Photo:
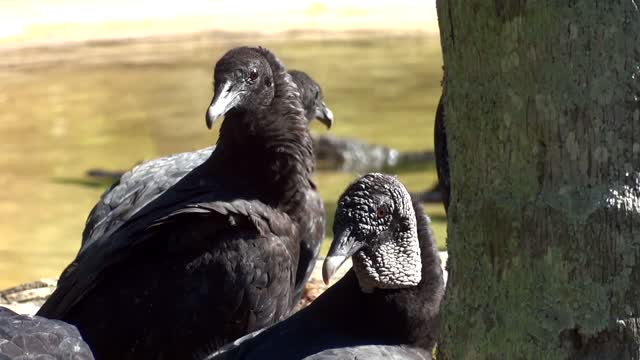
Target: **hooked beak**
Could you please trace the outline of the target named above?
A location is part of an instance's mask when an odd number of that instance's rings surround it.
[[[219,91],[216,92],[206,114],[206,126],[210,129],[215,121],[221,116],[237,105],[240,102],[242,90],[238,89],[232,89],[232,84],[229,80],[221,86]]]
[[[351,233],[350,229],[347,228],[335,234],[331,246],[323,264],[323,282],[328,285],[330,279],[347,259],[363,247],[363,242],[357,242]]]
[[[316,110],[315,117],[324,124],[327,128],[328,129],[330,129],[334,121],[334,119],[332,111],[328,108],[324,102],[323,100],[319,105],[316,106]]]

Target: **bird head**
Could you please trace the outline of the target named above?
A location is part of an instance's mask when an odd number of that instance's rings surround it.
[[[333,113],[327,106],[324,101],[322,90],[319,84],[315,81],[306,73],[298,70],[290,70],[289,73],[296,84],[300,92],[301,101],[305,111],[305,117],[310,121],[314,119],[317,119],[330,129],[334,121]]]
[[[217,119],[233,109],[246,110],[255,110],[269,105],[274,97],[273,73],[268,61],[259,49],[248,47],[239,47],[230,50],[216,63],[214,71],[214,96],[206,113],[206,124],[210,129]]]
[[[340,197],[336,210],[333,229],[334,238],[323,266],[323,278],[326,283],[348,257],[353,257],[353,265],[362,291],[370,292],[375,288],[384,288],[389,289],[415,286],[420,282],[422,266],[417,232],[416,217],[409,193],[403,185],[394,177],[387,175],[372,173],[363,176],[350,185]]]

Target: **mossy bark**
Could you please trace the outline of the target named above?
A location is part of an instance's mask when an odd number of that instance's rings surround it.
[[[446,75],[445,98],[446,126],[450,157],[452,193],[448,227],[449,277],[443,308],[443,324],[437,359],[640,359],[640,69],[640,1],[508,0],[437,0]]]

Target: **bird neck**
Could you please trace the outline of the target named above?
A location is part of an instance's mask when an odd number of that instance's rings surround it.
[[[254,196],[267,204],[293,215],[297,211],[306,190],[311,186],[310,179],[315,165],[312,148],[312,143],[303,109],[299,97],[298,89],[276,58],[270,60],[274,77],[274,97],[270,104],[263,108],[252,110],[239,109],[228,112],[221,127],[217,147],[209,161],[216,168],[230,169],[226,174],[233,181],[242,180],[245,189],[251,187]]]
[[[420,205],[414,202],[413,206],[416,214],[418,237],[420,245],[422,269],[421,280],[417,286],[400,289],[376,289],[372,294],[363,294],[369,299],[368,303],[371,307],[370,311],[374,311],[382,317],[381,323],[395,322],[397,330],[402,337],[410,344],[428,349],[432,348],[436,340],[434,336],[438,326],[438,318],[440,302],[444,294],[444,282],[440,259],[430,227],[430,222]]]
[[[430,229],[428,220],[419,204],[414,204],[418,235],[421,250],[422,276],[420,283],[416,286],[399,289],[376,289],[370,293],[366,293],[361,290],[360,283],[353,269],[349,270],[342,279],[330,287],[307,307],[293,316],[305,323],[312,323],[314,327],[321,329],[339,329],[340,333],[355,339],[381,344],[401,344],[417,346],[427,350],[433,349],[437,335],[439,306],[444,292],[444,285],[440,261]]]
[[[329,327],[340,329],[341,333],[347,334],[356,339],[361,339],[382,344],[403,344],[421,346],[419,331],[426,328],[421,324],[430,321],[425,315],[415,311],[417,304],[425,305],[421,302],[417,303],[413,296],[413,291],[406,289],[377,289],[371,293],[362,292],[353,269],[351,269],[335,284],[330,287],[319,297],[296,316],[305,316],[308,312],[320,317],[321,321],[330,323]],[[411,328],[417,326],[418,330]]]
[[[387,234],[395,239],[386,241],[374,247],[367,247],[353,255],[353,267],[363,292],[372,292],[376,289],[398,289],[414,287],[420,283],[422,274],[421,253],[415,223],[415,216],[409,229],[401,231],[393,231]]]

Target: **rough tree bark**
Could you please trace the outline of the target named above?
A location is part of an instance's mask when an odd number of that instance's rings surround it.
[[[438,359],[640,359],[640,110],[639,101],[640,17],[638,0],[437,0],[446,75],[445,102],[447,137],[450,155],[452,197],[449,212],[449,281],[443,307],[443,323]]]

